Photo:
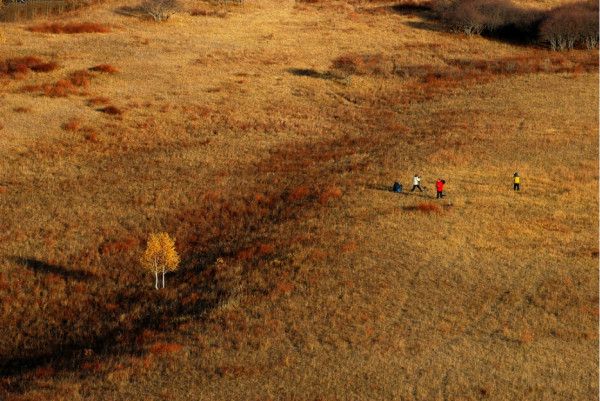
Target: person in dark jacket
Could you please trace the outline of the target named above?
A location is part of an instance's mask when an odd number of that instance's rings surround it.
[[[444,196],[443,193],[443,192],[445,181],[439,178],[438,179],[436,182],[436,189],[437,193],[436,195],[436,199],[440,199]]]

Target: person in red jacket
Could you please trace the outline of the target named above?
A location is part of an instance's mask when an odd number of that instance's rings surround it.
[[[436,182],[436,190],[437,192],[436,199],[439,199],[443,197],[443,190],[445,182],[446,181],[439,178],[438,179]]]

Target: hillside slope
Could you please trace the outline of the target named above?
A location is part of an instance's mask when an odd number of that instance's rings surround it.
[[[597,51],[556,53],[451,33],[419,11],[403,12],[383,4],[303,4],[263,1],[225,9],[225,17],[178,15],[162,26],[115,13],[121,2],[105,2],[60,21],[93,21],[110,27],[110,33],[59,35],[30,32],[33,22],[5,24],[0,60],[31,55],[59,64],[56,70],[3,77],[0,91],[0,225],[0,318],[1,398],[8,400],[331,400],[507,400],[589,400],[598,394],[598,90]],[[137,261],[150,232],[165,230],[175,237],[183,260],[180,273],[167,275],[167,288],[158,292]],[[88,72],[83,83],[62,97],[48,87],[101,63],[116,67],[117,73]],[[395,180],[408,186],[413,173],[422,175],[425,193],[393,194],[388,189]],[[433,185],[438,176],[447,180],[447,197],[436,201]],[[521,193],[511,190],[514,170],[524,178]],[[122,114],[100,112],[112,105]],[[190,3],[188,8],[217,9]]]

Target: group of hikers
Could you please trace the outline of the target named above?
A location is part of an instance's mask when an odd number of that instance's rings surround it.
[[[436,192],[436,199],[440,199],[444,196],[444,186],[446,182],[444,179],[438,178],[435,184]],[[414,192],[417,188],[421,192],[423,192],[423,188],[421,186],[421,178],[418,174],[414,174],[412,181],[412,187],[410,192]],[[520,187],[521,179],[519,173],[515,172],[513,175],[513,191],[520,191]],[[399,182],[395,182],[392,188],[393,192],[402,192],[402,186]]]

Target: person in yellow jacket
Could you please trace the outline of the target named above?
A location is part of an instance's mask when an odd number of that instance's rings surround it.
[[[520,186],[521,180],[520,176],[518,172],[515,172],[513,176],[514,185],[513,188],[516,191],[520,191]]]

